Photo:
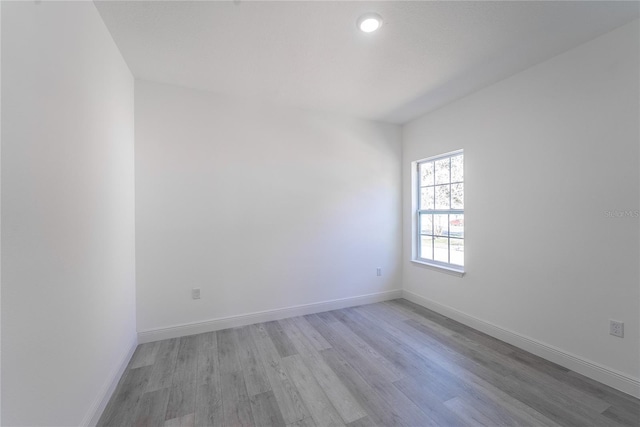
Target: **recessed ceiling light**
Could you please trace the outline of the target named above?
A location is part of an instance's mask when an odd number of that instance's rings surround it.
[[[358,19],[357,23],[357,27],[362,31],[368,33],[375,31],[380,28],[382,24],[382,20],[381,16],[375,13],[368,13],[363,15]]]

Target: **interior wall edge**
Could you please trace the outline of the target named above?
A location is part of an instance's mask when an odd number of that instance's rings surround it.
[[[393,290],[314,303],[298,305],[282,308],[219,318],[200,322],[196,322],[142,331],[138,331],[138,343],[144,343],[215,331],[230,328],[283,319],[286,318],[311,314],[384,301],[401,298],[403,294],[402,288]]]
[[[613,369],[568,352],[561,349],[467,314],[451,307],[439,303],[430,299],[407,290],[403,289],[402,294],[403,298],[489,335],[585,376],[640,399],[640,379],[632,377]]]
[[[121,359],[121,363],[112,372],[106,380],[100,392],[87,412],[80,426],[96,426],[105,408],[113,394],[127,367],[138,345],[137,337],[135,337],[130,346]]]

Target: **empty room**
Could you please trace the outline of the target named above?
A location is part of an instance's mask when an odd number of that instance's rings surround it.
[[[0,0],[0,213],[0,425],[5,426],[351,426],[593,426],[640,427],[640,1],[110,1]]]

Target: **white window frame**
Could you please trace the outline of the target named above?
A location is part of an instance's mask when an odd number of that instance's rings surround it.
[[[464,214],[464,204],[462,209],[436,209],[420,210],[421,185],[419,169],[421,164],[428,162],[433,162],[463,154],[463,171],[464,169],[464,151],[461,149],[443,154],[411,162],[412,196],[412,257],[411,261],[434,269],[462,277],[465,272],[465,267],[455,264],[420,257],[421,234],[420,213],[443,214]],[[449,184],[451,184],[451,175],[449,179]],[[452,239],[449,234],[448,239]],[[466,240],[463,234],[463,240]],[[464,185],[464,177],[462,182]]]

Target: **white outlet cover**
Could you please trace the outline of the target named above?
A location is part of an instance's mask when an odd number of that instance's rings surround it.
[[[610,334],[618,337],[623,338],[624,336],[624,323],[619,321],[613,320],[610,319]]]
[[[200,299],[200,290],[199,288],[195,288],[193,289],[192,290],[192,298],[195,299]]]

